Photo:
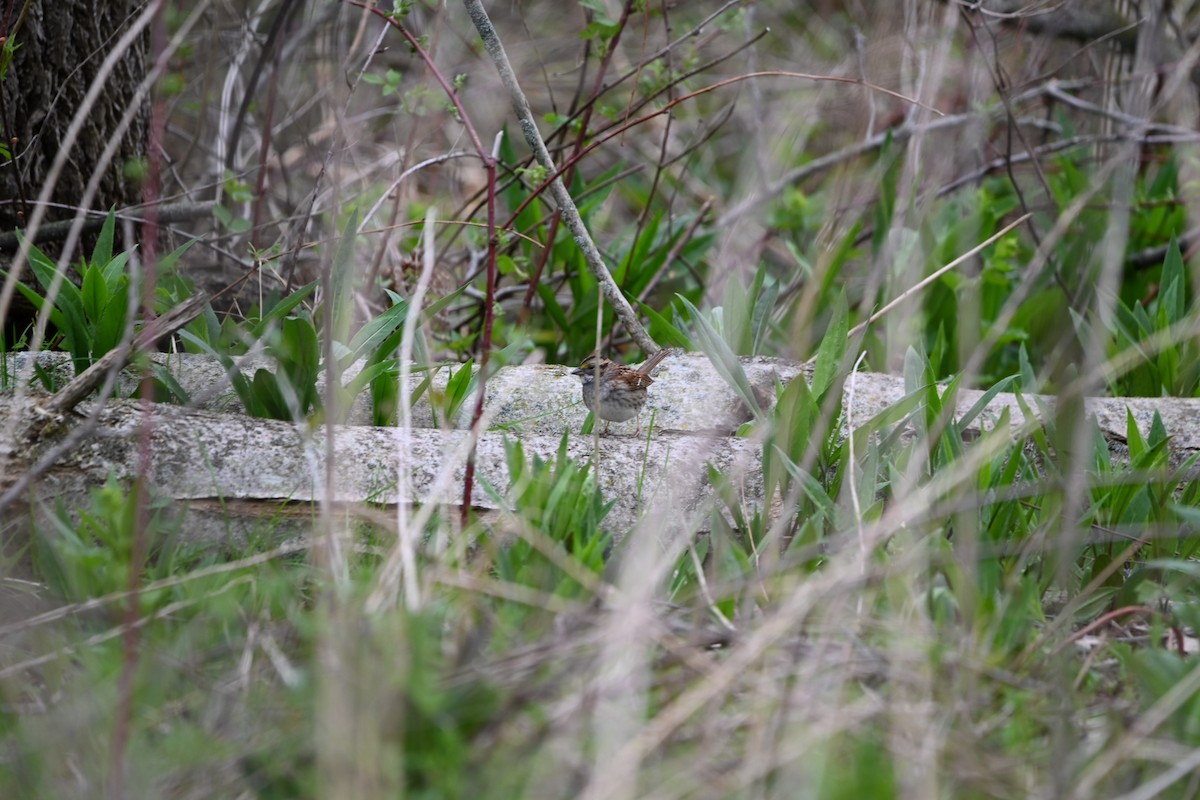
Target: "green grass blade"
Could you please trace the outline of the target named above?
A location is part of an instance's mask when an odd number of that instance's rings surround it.
[[[734,390],[756,417],[761,419],[764,412],[760,405],[741,364],[722,336],[687,298],[677,294],[677,298],[689,312],[696,329],[698,344],[718,373]]]

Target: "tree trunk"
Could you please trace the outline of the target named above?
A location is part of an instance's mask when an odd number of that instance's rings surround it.
[[[0,231],[23,228],[75,115],[85,112],[86,120],[70,151],[70,159],[53,190],[47,221],[72,217],[103,150],[127,113],[135,115],[111,163],[105,168],[99,190],[90,205],[94,211],[129,205],[140,200],[139,164],[144,157],[149,105],[130,108],[131,100],[146,71],[147,36],[141,35],[119,60],[93,105],[85,109],[83,99],[123,33],[134,23],[145,4],[134,0],[20,0],[0,4],[0,33],[16,42],[16,50],[0,85],[0,126],[13,160],[0,159]]]

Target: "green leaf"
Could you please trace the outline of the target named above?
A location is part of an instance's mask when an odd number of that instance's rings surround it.
[[[353,302],[352,295],[354,290],[356,233],[358,224],[358,213],[356,209],[349,214],[331,264],[332,276],[332,298],[329,299],[332,324],[332,336],[335,341],[344,342],[349,338],[350,323],[353,318]]]
[[[1158,300],[1159,308],[1164,312],[1166,325],[1175,324],[1185,317],[1186,271],[1177,239],[1172,236],[1163,264],[1160,283],[1163,288]]]
[[[81,290],[81,297],[86,319],[94,325],[98,322],[109,301],[109,292],[100,267],[93,263],[86,268],[84,272]]]
[[[1019,347],[1018,354],[1018,373],[1020,380],[1019,388],[1023,391],[1033,391],[1038,384],[1035,372],[1030,361],[1027,348],[1023,342]]]
[[[925,356],[912,346],[908,346],[905,353],[903,370],[905,391],[910,394],[927,389],[934,384],[931,367]]]
[[[1147,439],[1148,443],[1153,447],[1157,447],[1169,439],[1168,435],[1158,410],[1156,409],[1152,418],[1150,430]]]
[[[403,340],[403,328],[407,320],[408,302],[398,295],[389,292],[395,305],[381,316],[363,326],[354,339],[339,363],[343,368],[365,354],[369,362],[378,362],[393,357]],[[451,303],[464,290],[465,286],[425,307],[422,314],[422,319],[434,316]],[[414,340],[413,359],[426,358],[419,334]]]
[[[1053,470],[1056,462],[1052,457],[1052,451],[1046,433],[1045,426],[1036,422],[1040,419],[1053,418],[1049,415],[1040,417],[1034,412],[1025,399],[1021,391],[1015,391],[1014,396],[1021,410],[1025,424],[1031,424],[1030,436],[1038,450],[1044,458],[1047,469]]]
[[[110,259],[106,264],[93,265],[101,268],[104,279],[111,292],[117,281],[123,279],[129,280],[129,276],[125,273],[130,254],[127,252],[123,252]]]
[[[475,381],[473,370],[474,360],[470,359],[452,373],[447,383],[446,394],[447,401],[446,408],[446,422],[452,425],[460,410],[463,402],[468,396]]]
[[[299,415],[306,415],[318,405],[316,382],[318,378],[321,348],[318,335],[311,321],[299,318],[289,318],[281,321],[278,340],[269,350],[278,360],[283,380],[288,381],[297,398]],[[279,419],[292,419],[290,414]]]
[[[60,288],[55,299],[55,306],[63,311],[65,315],[81,322],[84,318],[80,289],[64,274],[60,282]],[[45,292],[49,291],[60,273],[55,263],[34,246],[29,251],[28,265]]]
[[[894,404],[881,411],[854,429],[855,447],[860,451],[868,445],[875,434],[887,426],[897,425],[897,429],[893,434],[897,439],[909,418],[920,411],[925,395],[925,388],[921,387],[916,390],[908,393]],[[880,446],[885,451],[892,443],[886,439]]]
[[[255,372],[249,391],[251,402],[247,404],[247,412],[256,417],[283,420],[290,420],[292,416],[281,392],[275,376],[268,370],[261,368]]]
[[[1147,450],[1147,445],[1140,432],[1136,423],[1132,410],[1127,407],[1127,427],[1126,436],[1129,452],[1131,459],[1136,459],[1141,457]]]
[[[125,335],[125,328],[128,317],[129,301],[127,284],[122,279],[115,288],[115,293],[109,298],[108,302],[95,326],[92,347],[93,358],[98,358],[115,349]]]
[[[764,412],[760,405],[741,364],[722,336],[688,299],[681,294],[675,295],[689,312],[692,321],[696,327],[697,339],[699,346],[709,359],[718,373],[734,390],[756,417],[761,419]]]
[[[1169,504],[1169,509],[1183,521],[1200,529],[1200,508],[1193,506],[1187,506],[1175,503]],[[1193,562],[1188,562],[1193,564],[1198,571],[1197,578],[1200,579],[1200,565]]]
[[[844,290],[838,292],[833,301],[832,317],[818,351],[812,382],[812,393],[818,397],[823,397],[832,384],[841,368],[847,347],[849,326],[849,315],[848,304]]]
[[[634,232],[637,236],[621,258],[613,275],[615,281],[622,287],[627,287],[630,283],[631,271],[640,272],[644,265],[651,260],[651,254],[662,218],[662,214],[654,213],[647,216],[644,227],[639,231],[635,228]]]
[[[53,304],[55,311],[51,313],[51,321],[63,336],[67,349],[71,353],[76,374],[90,365],[91,340],[81,292],[70,279],[63,275],[60,280],[60,286]],[[30,246],[28,264],[36,279],[47,293],[60,274],[55,264],[36,247]]]
[[[767,496],[773,497],[777,488],[785,494],[787,486],[783,479],[784,473],[777,462],[777,452],[783,454],[795,463],[805,463],[809,461],[813,448],[812,438],[813,430],[820,415],[820,407],[816,397],[810,390],[803,376],[798,376],[778,393],[778,400],[771,414],[772,423],[771,434],[764,443],[763,458],[764,478]]]
[[[112,258],[115,224],[115,209],[110,209],[95,245],[90,262],[91,266],[103,267],[109,263]]]
[[[549,284],[542,282],[537,285],[536,290],[547,314],[556,326],[563,332],[570,330],[570,324],[561,305],[556,298],[554,290]]]
[[[750,355],[753,338],[752,328],[751,295],[735,277],[726,281],[720,309],[721,332],[725,342],[733,353],[741,355]],[[716,315],[715,308],[712,315]]]
[[[249,338],[256,339],[261,338],[270,325],[284,318],[310,295],[314,292],[318,284],[315,281],[298,289],[287,297],[281,300],[255,325],[251,329]]]
[[[151,363],[151,369],[156,379],[167,392],[171,401],[181,405],[187,405],[192,401],[189,394],[166,366],[156,363]]]
[[[664,347],[677,347],[682,348],[686,351],[692,351],[696,349],[689,337],[677,327],[649,306],[639,301],[635,301],[650,321],[649,332],[654,340]]]
[[[750,349],[750,355],[759,355],[762,351],[767,335],[770,331],[772,314],[777,303],[780,287],[777,282],[773,282],[754,294],[756,298],[751,318],[752,338]],[[760,269],[755,283],[761,286],[766,267]]]
[[[999,381],[982,394],[978,400],[956,421],[957,432],[960,436],[982,412],[994,398],[998,394],[1004,390],[1018,379],[1018,375],[1011,375]]]
[[[352,379],[342,388],[348,402],[344,404],[347,408],[356,396],[364,390],[368,384],[386,373],[394,365],[387,362],[368,364]]]
[[[342,360],[342,367],[347,366],[363,355],[369,353],[378,353],[381,358],[387,355],[382,353],[378,347],[403,325],[407,317],[409,302],[404,299],[399,299],[387,310],[371,319],[358,330],[347,346],[349,353]]]

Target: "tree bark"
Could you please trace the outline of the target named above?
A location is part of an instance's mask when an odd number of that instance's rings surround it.
[[[62,146],[64,136],[107,55],[144,4],[135,0],[19,0],[10,7],[12,19],[5,19],[0,8],[0,33],[15,40],[17,46],[0,87],[0,125],[13,159],[6,164],[0,159],[0,232],[23,228],[51,165]],[[48,222],[72,216],[104,147],[128,111],[136,114],[112,163],[106,168],[92,209],[102,211],[139,202],[142,190],[136,167],[144,155],[149,112],[147,103],[130,110],[131,99],[146,72],[147,36],[142,36],[121,58],[93,107],[87,109],[86,122],[72,150],[71,161],[54,188],[50,202],[63,206],[49,209]]]

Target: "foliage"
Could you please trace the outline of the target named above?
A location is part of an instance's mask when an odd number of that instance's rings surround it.
[[[130,252],[113,254],[115,214],[110,212],[104,223],[90,258],[81,261],[78,267],[82,285],[76,286],[67,275],[59,271],[54,261],[35,246],[30,245],[28,265],[41,289],[41,293],[18,280],[16,288],[39,312],[49,311],[49,320],[55,332],[51,344],[58,340],[71,355],[76,375],[116,347],[127,334],[127,324],[132,311],[140,305],[139,286],[127,268]],[[186,244],[158,261],[157,268],[164,272],[170,271],[191,244]]]
[[[286,506],[254,532],[205,548],[184,546],[190,515],[156,502],[149,484],[113,479],[83,500],[12,515],[33,534],[4,565],[28,558],[33,580],[12,579],[1,590],[34,585],[58,610],[1,624],[0,795],[103,794],[113,762],[129,764],[124,794],[140,796],[692,797],[1095,796],[1191,796],[1200,730],[1200,676],[1194,664],[1200,481],[1160,416],[1127,414],[1121,443],[1104,438],[1079,396],[1080,387],[1121,396],[1200,397],[1196,283],[1182,126],[1138,123],[1137,142],[1087,116],[1099,81],[1059,77],[1088,64],[988,64],[1020,91],[980,97],[978,44],[876,3],[853,20],[842,9],[666,7],[586,1],[575,18],[550,5],[524,7],[540,69],[521,76],[554,159],[617,284],[659,344],[701,353],[748,413],[735,444],[761,467],[767,502],[748,503],[742,473],[707,456],[702,437],[649,428],[644,441],[671,442],[670,485],[644,499],[633,531],[613,526],[608,443],[565,432],[551,458],[513,422],[504,432],[509,484],[483,487],[496,510],[424,508]],[[236,116],[210,113],[231,71],[208,74],[198,47],[180,58],[204,80],[172,82],[161,94],[221,146],[194,135],[202,166],[170,140],[174,171],[218,194],[213,252],[285,278],[253,299],[210,308],[178,338],[184,349],[218,358],[248,414],[309,423],[343,422],[357,396],[369,394],[374,424],[399,425],[401,404],[428,400],[437,427],[462,426],[491,369],[529,359],[574,365],[599,348],[625,361],[635,354],[547,190],[553,174],[504,131],[494,185],[456,152],[500,106],[447,6],[401,2],[384,15],[413,36],[371,45],[369,61],[263,52],[265,70]],[[93,252],[69,275],[35,247],[22,297],[49,313],[50,339],[81,371],[126,336],[140,294],[109,217]],[[899,375],[904,388],[867,420],[847,400],[858,369]],[[745,356],[809,360],[805,379],[753,385]],[[923,76],[954,76],[915,97],[908,67],[869,45],[899,37]],[[797,44],[838,82],[769,73]],[[888,92],[844,82],[846,52],[863,54],[864,82],[888,64]],[[156,300],[165,309],[194,291],[186,278],[163,274]],[[712,488],[712,505],[685,519],[672,494]],[[946,272],[944,267],[1027,212],[1031,219]],[[351,94],[294,91],[345,74]],[[989,20],[988,41],[1018,48],[1035,32],[1000,41],[1007,20]],[[276,266],[316,251],[321,277]],[[29,346],[30,331],[5,330],[0,357]],[[445,484],[460,490],[464,466],[446,455]],[[199,498],[196,513],[230,511],[226,498]],[[414,354],[401,384],[400,349],[408,333]],[[784,35],[753,38],[767,16]],[[941,65],[923,41],[951,44]],[[262,354],[269,363],[250,374],[241,359]],[[565,67],[550,52],[577,43]],[[412,310],[418,284],[434,298]],[[901,28],[871,28],[878,14]]]

